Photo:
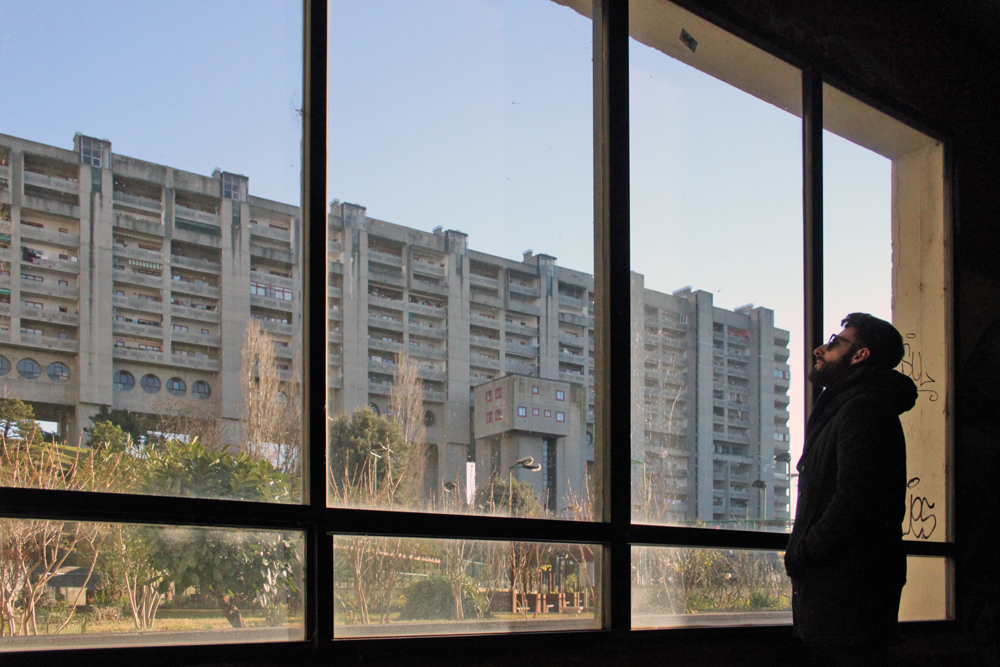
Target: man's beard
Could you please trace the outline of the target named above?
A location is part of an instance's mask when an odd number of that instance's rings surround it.
[[[811,369],[808,375],[809,382],[817,386],[824,387],[828,387],[846,370],[851,366],[851,359],[853,355],[853,351],[841,355],[836,361],[830,362],[824,362],[822,368],[815,366]]]

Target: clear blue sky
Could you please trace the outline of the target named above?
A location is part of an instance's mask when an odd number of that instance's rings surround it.
[[[574,11],[543,0],[331,0],[329,197],[366,205],[370,216],[428,231],[438,225],[469,233],[469,247],[515,259],[527,248],[557,256],[561,265],[590,272],[593,264],[591,25]],[[115,152],[208,175],[216,167],[249,175],[251,194],[296,203],[300,188],[301,8],[297,0],[190,1],[152,2],[27,0],[0,4],[0,132],[68,148],[76,131],[112,140]],[[716,305],[730,309],[749,302],[774,309],[778,326],[792,330],[793,414],[801,415],[801,137],[799,119],[643,46],[631,45],[632,268],[645,274],[647,287],[669,292],[686,285],[714,293]],[[889,316],[890,162],[827,133],[825,143],[827,246],[827,329],[833,332],[844,313],[859,309]],[[794,446],[801,442],[801,418],[792,419]]]

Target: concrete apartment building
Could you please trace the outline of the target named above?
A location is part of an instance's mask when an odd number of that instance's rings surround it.
[[[111,153],[111,142],[78,135],[71,151],[0,134],[0,382],[5,393],[33,403],[39,418],[58,422],[71,441],[101,407],[220,418],[236,442],[241,414],[241,349],[248,320],[255,319],[273,339],[282,378],[295,379],[301,315],[302,237],[298,207],[251,196],[247,177],[219,171],[207,177]],[[518,261],[470,250],[466,233],[438,228],[425,232],[367,217],[365,207],[334,201],[329,214],[328,400],[333,415],[367,405],[386,414],[396,356],[404,352],[417,361],[425,399],[430,486],[464,478],[467,461],[476,461],[479,484],[527,454],[544,464],[542,474],[518,469],[514,475],[532,484],[553,512],[563,511],[584,487],[593,462],[593,275],[559,266],[553,256],[528,252]],[[686,288],[670,295],[645,288],[641,274],[633,274],[633,421],[634,499],[641,519],[682,522],[788,518],[788,428],[788,332],[774,328],[771,310],[749,306],[733,312],[713,307],[711,294]],[[486,392],[499,381],[511,383],[502,424],[486,423]],[[556,391],[567,397],[566,422],[545,421],[540,401],[555,401]]]

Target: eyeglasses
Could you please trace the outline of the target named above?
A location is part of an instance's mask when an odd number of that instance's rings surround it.
[[[827,343],[826,344],[827,349],[831,350],[836,349],[838,345],[842,342],[852,346],[855,342],[836,334],[832,334]]]

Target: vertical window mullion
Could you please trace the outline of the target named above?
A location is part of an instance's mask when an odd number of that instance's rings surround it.
[[[305,625],[306,636],[321,647],[333,640],[333,541],[326,532],[324,520],[327,497],[326,483],[327,401],[327,239],[326,184],[328,29],[328,0],[304,0],[303,163],[302,223],[303,291],[302,330],[304,355],[301,373],[305,395],[303,414],[307,456],[303,460],[303,497],[312,510],[306,541]]]
[[[821,74],[813,69],[807,68],[802,73],[803,183],[803,231],[804,253],[803,258],[804,280],[803,369],[807,374],[813,363],[812,351],[823,343],[824,334],[823,327],[824,310],[823,299],[823,117],[822,101],[823,83]],[[804,382],[805,400],[804,406],[805,418],[809,417],[815,396],[814,387],[810,382]]]
[[[595,0],[593,16],[594,32],[594,68],[595,316],[595,409],[600,480],[596,491],[597,505],[604,519],[613,525],[610,552],[604,560],[601,603],[605,624],[617,634],[629,633],[630,627],[631,599],[630,551],[628,531],[631,518],[630,473],[631,405],[630,401],[631,323],[630,299],[629,211],[628,3],[609,0]]]

